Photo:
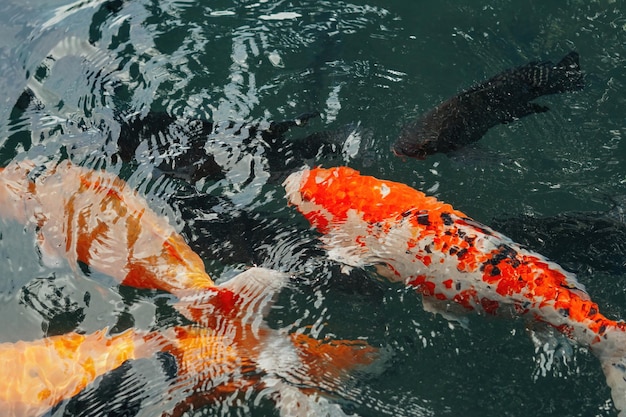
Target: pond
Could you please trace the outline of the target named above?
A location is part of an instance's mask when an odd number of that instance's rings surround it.
[[[286,199],[282,180],[302,167],[347,165],[367,175],[403,183],[453,205],[476,220],[497,229],[575,273],[604,314],[615,320],[626,317],[625,156],[626,13],[621,0],[544,2],[503,0],[470,2],[397,0],[329,1],[58,0],[30,1],[4,0],[2,4],[0,47],[0,164],[31,160],[39,164],[61,161],[119,176],[186,240],[217,283],[225,283],[254,265],[293,275],[264,316],[269,328],[324,339],[357,340],[381,349],[385,357],[373,367],[327,388],[328,404],[317,411],[333,415],[455,416],[617,416],[599,361],[587,350],[544,328],[518,319],[470,316],[467,327],[424,310],[419,293],[382,279],[371,269],[347,271],[328,257],[318,239],[319,235]],[[0,223],[0,343],[31,341],[72,332],[91,334],[105,328],[112,336],[128,329],[163,331],[186,323],[168,292],[121,285],[109,275],[70,260],[50,260],[38,245],[36,228],[5,218]],[[451,154],[438,153],[421,160],[395,156],[391,149],[403,126],[448,98],[507,69],[535,61],[557,61],[571,51],[578,52],[585,83],[583,90],[537,98],[549,110],[491,128],[478,142]],[[128,363],[46,412],[51,416],[150,416],[171,414],[198,387],[171,388],[177,372],[159,355]],[[227,398],[201,401],[185,411],[190,415],[281,415],[272,398],[256,387],[235,388]]]

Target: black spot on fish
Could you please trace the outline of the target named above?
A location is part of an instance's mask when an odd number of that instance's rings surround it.
[[[462,92],[439,105],[415,121],[405,125],[393,147],[393,152],[397,155],[423,159],[427,156],[440,152],[447,153],[477,141],[493,126],[510,122],[532,114],[546,112],[548,108],[531,101],[541,96],[579,90],[583,89],[583,77],[579,64],[579,54],[571,51],[556,65],[550,61],[529,63],[523,66],[507,70],[482,83]]]
[[[478,222],[473,219],[465,217],[461,219],[464,223],[481,233],[489,236],[493,235],[493,231],[488,227]]]
[[[626,365],[620,362],[617,362],[612,364],[613,366],[622,372],[626,372]]]
[[[501,274],[499,267],[495,266],[494,266],[490,272],[491,276],[497,276]]]
[[[459,248],[455,246],[454,246],[450,248],[449,253],[452,256],[456,254],[459,250]]]
[[[440,214],[440,216],[445,225],[448,226],[452,225],[454,222],[452,218],[450,213],[446,212]]]
[[[563,308],[561,309],[558,310],[558,311],[561,315],[565,317],[569,317],[569,309]]]
[[[498,265],[501,261],[509,260],[509,263],[515,267],[519,266],[520,262],[516,259],[517,255],[517,251],[505,244],[498,245],[498,252],[493,255],[491,259],[488,260],[484,263],[489,264],[494,266]]]
[[[429,219],[428,213],[420,212],[418,212],[416,217],[417,219],[418,224],[426,226],[429,226],[431,223]]]
[[[427,244],[424,248],[424,251],[429,254],[432,254],[431,244]]]
[[[462,290],[461,289],[461,284],[460,282],[456,282],[455,289],[458,291]]]
[[[476,240],[476,236],[466,236],[462,239],[466,242],[471,246],[473,247],[474,245],[474,241]]]
[[[460,259],[468,252],[467,249],[464,248],[462,249],[457,253],[457,257]]]

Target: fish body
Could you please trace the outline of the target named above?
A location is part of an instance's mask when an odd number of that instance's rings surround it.
[[[549,61],[543,62],[532,62],[520,67],[507,70],[445,101],[415,121],[405,125],[393,146],[393,150],[396,155],[423,159],[428,155],[451,152],[481,139],[492,126],[508,123],[531,114],[545,112],[549,109],[532,101],[541,96],[579,90],[583,88],[583,78],[579,64],[579,55],[575,52],[571,52],[556,64]]]
[[[164,217],[158,215],[149,208],[145,200],[115,175],[101,170],[92,170],[74,165],[67,160],[53,166],[37,165],[30,161],[12,162],[0,172],[0,204],[3,208],[3,217],[12,218],[22,223],[35,226],[37,233],[37,242],[45,262],[56,263],[63,259],[68,260],[73,268],[81,263],[112,277],[121,283],[139,288],[149,288],[167,291],[176,295],[191,289],[202,289],[214,287],[214,283],[205,271],[203,261],[189,247]]]
[[[319,116],[318,112],[303,113],[295,118],[281,121],[272,121],[265,126],[259,123],[248,123],[228,121],[219,123],[201,119],[176,118],[164,112],[150,112],[144,116],[134,116],[120,121],[120,132],[117,141],[118,151],[116,155],[123,161],[135,163],[148,159],[163,173],[194,183],[201,179],[217,181],[225,178],[224,165],[228,163],[220,150],[225,146],[238,148],[237,152],[253,153],[259,145],[264,148],[270,171],[285,170],[285,151],[291,151],[295,158],[301,158],[300,153],[307,153],[306,144],[292,143],[285,138],[286,133],[293,127],[304,127],[312,119]]]
[[[446,311],[451,305],[462,311],[493,315],[501,313],[512,314],[549,324],[580,344],[589,347],[599,358],[611,389],[615,407],[626,416],[626,323],[605,317],[575,277],[541,255],[525,249],[505,236],[473,220],[450,205],[439,201],[405,185],[361,175],[351,168],[317,169],[293,173],[285,182],[288,200],[323,234],[322,239],[331,257],[350,266],[383,265],[388,269],[386,275],[390,280],[403,282],[423,295],[424,306],[446,315]]]
[[[343,415],[338,405],[330,403],[323,392],[340,392],[350,370],[370,364],[377,358],[377,350],[360,341],[316,340],[305,334],[293,334],[267,326],[264,319],[276,296],[289,280],[288,274],[264,268],[252,268],[217,286],[205,271],[203,263],[167,221],[150,209],[145,200],[115,175],[101,170],[92,170],[74,165],[67,161],[39,166],[31,161],[12,162],[0,172],[0,205],[3,217],[22,222],[36,233],[36,240],[43,256],[60,258],[75,266],[80,264],[108,275],[123,285],[169,292],[178,298],[174,307],[192,323],[148,332],[131,329],[119,334],[111,334],[105,329],[89,334],[69,333],[36,340],[0,344],[0,365],[5,377],[0,382],[0,407],[3,415],[14,417],[39,416],[60,402],[73,397],[105,374],[118,368],[126,361],[151,357],[160,352],[168,353],[175,359],[177,372],[171,386],[173,398],[181,399],[167,415],[177,416],[226,396],[232,397],[249,389],[262,390],[264,395],[275,401],[281,415],[314,415],[322,409],[332,408]]]
[[[0,406],[4,416],[39,416],[60,401],[77,394],[97,376],[121,366],[124,361],[136,358],[134,335],[130,332],[110,337],[106,336],[104,330],[88,335],[73,333],[34,341],[11,343],[0,343],[0,365],[2,369],[3,379],[0,385]]]
[[[336,393],[350,370],[365,366],[377,358],[377,350],[360,341],[316,340],[305,334],[288,334],[269,328],[263,321],[263,313],[269,306],[276,291],[286,283],[287,276],[279,272],[261,268],[252,268],[220,286],[234,294],[234,307],[226,314],[214,305],[215,297],[213,293],[196,292],[194,296],[184,297],[177,307],[190,318],[197,318],[200,323],[147,332],[131,329],[119,334],[109,334],[106,329],[89,334],[68,333],[38,340],[0,343],[0,363],[5,377],[0,383],[0,403],[5,417],[39,417],[58,403],[73,397],[106,373],[117,369],[126,361],[152,357],[159,352],[169,353],[174,359],[176,372],[170,395],[181,399],[167,415],[180,416],[186,412],[244,392],[249,389],[263,390],[265,396],[275,401],[282,416],[316,415],[321,407],[336,408],[338,415],[343,415],[338,407],[319,394],[327,389]]]

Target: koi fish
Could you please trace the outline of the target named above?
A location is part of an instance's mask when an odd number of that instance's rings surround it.
[[[300,154],[308,151],[307,146],[311,141],[300,144],[287,141],[284,136],[291,128],[306,126],[309,120],[319,116],[318,112],[303,113],[295,118],[281,121],[273,121],[266,125],[231,122],[215,123],[200,119],[176,118],[164,112],[150,112],[142,117],[137,116],[121,121],[119,137],[117,141],[118,147],[117,157],[126,162],[148,157],[163,172],[173,177],[177,177],[193,183],[201,179],[218,180],[224,178],[223,168],[216,160],[212,152],[224,147],[225,138],[238,138],[227,142],[238,143],[242,146],[255,148],[260,144],[265,148],[270,168],[273,172],[284,170],[286,149],[290,149],[296,159],[303,159]],[[322,146],[318,142],[313,146]]]
[[[580,69],[578,53],[572,51],[556,64],[549,61],[543,62],[531,62],[523,66],[507,70],[445,101],[413,122],[405,125],[393,146],[393,151],[396,155],[423,159],[427,156],[440,152],[447,153],[480,140],[490,128],[499,124],[505,124],[529,115],[549,111],[548,107],[531,102],[540,96],[581,90],[583,86],[583,76]]]
[[[623,274],[626,270],[626,226],[622,219],[614,217],[622,213],[617,213],[623,207],[618,207],[608,211],[567,212],[547,217],[538,217],[526,215],[506,218],[496,218],[492,220],[492,226],[524,246],[538,250],[551,259],[556,260],[568,270],[575,271],[591,267],[595,271],[603,271],[613,274]],[[560,236],[554,240],[553,236]]]
[[[464,312],[472,311],[485,314],[511,313],[551,325],[576,342],[589,348],[599,359],[611,390],[614,404],[622,417],[626,416],[626,323],[605,317],[575,277],[541,255],[525,249],[505,236],[474,220],[450,205],[439,201],[405,185],[361,175],[353,169],[341,167],[330,169],[317,168],[294,173],[284,182],[288,199],[319,231],[331,257],[349,266],[384,265],[389,280],[402,282],[422,294],[425,308],[445,315],[445,307],[455,305]]]
[[[194,324],[144,333],[133,329],[113,335],[104,330],[86,335],[70,333],[37,340],[0,344],[0,363],[4,377],[0,382],[0,409],[8,416],[38,416],[59,402],[73,397],[102,375],[121,366],[125,361],[149,357],[159,352],[170,353],[176,360],[177,376],[171,388],[183,397],[169,415],[181,415],[186,411],[249,388],[261,390],[275,402],[282,415],[307,415],[326,408],[341,411],[338,405],[329,402],[324,392],[339,392],[350,370],[369,364],[377,358],[377,351],[361,341],[315,340],[305,334],[289,334],[283,330],[272,329],[262,320],[276,295],[289,281],[288,274],[263,268],[252,268],[217,286],[205,271],[202,261],[168,223],[149,208],[145,200],[113,174],[79,167],[67,161],[39,166],[30,160],[12,163],[0,171],[0,205],[3,216],[33,226],[42,255],[65,259],[72,265],[82,264],[109,275],[124,285],[170,292],[178,298],[175,308]]]

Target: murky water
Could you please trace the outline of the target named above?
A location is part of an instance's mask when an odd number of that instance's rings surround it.
[[[377,280],[373,271],[354,271],[348,276],[326,258],[308,224],[286,202],[281,182],[288,173],[308,163],[329,166],[345,164],[372,175],[406,183],[442,199],[488,225],[498,218],[504,232],[576,271],[594,299],[611,318],[626,317],[623,205],[626,146],[624,142],[626,11],[621,0],[542,2],[490,1],[464,5],[450,1],[159,1],[7,1],[0,4],[0,90],[0,161],[70,159],[77,165],[105,169],[122,177],[177,229],[202,257],[211,276],[221,283],[252,264],[295,273],[298,283],[283,290],[268,318],[271,328],[304,329],[313,336],[363,340],[388,352],[388,359],[374,371],[357,376],[335,395],[344,412],[362,415],[573,416],[616,416],[598,361],[589,353],[542,329],[526,329],[523,322],[473,317],[468,330],[422,310],[418,294]],[[34,230],[7,220],[0,227],[0,342],[32,340],[73,330],[88,333],[107,328],[116,333],[128,328],[159,330],[183,322],[167,294],[118,286],[109,276],[68,265],[47,266],[36,247]],[[579,52],[587,81],[583,91],[538,99],[551,111],[491,129],[478,145],[453,157],[438,154],[423,161],[398,159],[389,150],[402,125],[452,95],[507,68],[535,60],[558,60],[571,49]],[[50,415],[159,415],[184,399],[185,392],[170,393],[160,359],[135,362],[109,376],[109,384],[93,387],[51,411]],[[270,399],[245,391],[239,399],[205,405],[192,415],[277,415]],[[262,134],[278,122],[316,111],[321,114],[277,137]],[[550,219],[535,223],[522,216]]]

